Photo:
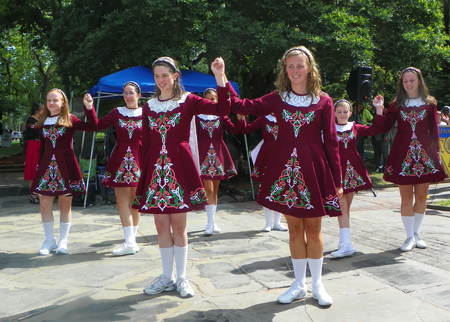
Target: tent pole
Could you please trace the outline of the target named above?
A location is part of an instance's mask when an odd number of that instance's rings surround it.
[[[90,158],[89,162],[88,171],[88,175],[86,181],[86,194],[84,200],[84,208],[86,208],[87,201],[89,189],[89,184],[91,169],[93,153],[95,145],[95,136],[96,132],[94,130],[93,134],[91,146]],[[99,91],[98,96],[96,111],[97,115],[98,115],[100,100],[100,93]]]
[[[255,199],[254,189],[253,185],[253,181],[251,177],[251,171],[250,156],[249,156],[247,140],[246,134],[244,134],[244,138],[246,151],[248,165],[250,181],[251,185],[251,188],[253,200]]]

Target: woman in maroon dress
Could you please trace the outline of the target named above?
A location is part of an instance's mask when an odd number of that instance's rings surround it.
[[[138,229],[140,214],[138,210],[131,207],[141,173],[140,166],[142,142],[142,108],[138,106],[141,90],[139,85],[136,82],[130,81],[123,85],[123,94],[126,106],[115,108],[98,122],[98,130],[103,130],[113,125],[116,131],[117,141],[107,164],[101,184],[110,188],[114,188],[119,215],[122,225],[125,238],[125,242],[118,248],[112,251],[113,255],[118,256],[134,254],[140,250],[136,242],[136,236]]]
[[[268,155],[270,151],[273,151],[278,133],[278,127],[277,120],[274,115],[272,114],[264,116],[258,118],[251,123],[243,127],[241,131],[242,134],[248,134],[261,128],[263,140],[257,147],[258,149],[256,159],[254,162],[252,173],[251,175],[253,180],[260,181],[267,165]],[[264,232],[269,232],[272,230],[287,231],[288,229],[285,225],[281,224],[281,219],[282,213],[275,211],[263,206],[263,212],[266,220],[266,224],[262,230]],[[274,219],[272,224],[272,214]],[[252,158],[254,153],[252,152]]]
[[[352,107],[351,103],[345,100],[340,100],[335,103],[336,128],[339,144],[339,148],[344,192],[343,196],[340,200],[342,211],[342,215],[338,219],[340,229],[338,249],[330,254],[333,257],[345,257],[353,255],[356,252],[351,243],[350,230],[350,208],[355,192],[372,188],[372,184],[362,159],[357,150],[357,136],[372,136],[381,133],[386,120],[383,115],[383,106],[378,106],[373,126],[367,126],[353,122],[347,122],[352,114]]]
[[[40,145],[39,130],[36,126],[36,123],[41,119],[43,111],[44,105],[40,102],[33,102],[30,115],[23,126],[22,133],[23,131],[23,138],[26,146],[25,163],[24,176],[24,180],[28,180],[29,188],[30,188],[36,173],[36,168],[38,164]],[[29,201],[33,204],[38,204],[39,200],[38,196],[30,194]]]
[[[73,196],[85,194],[85,186],[77,160],[72,147],[73,136],[76,130],[89,131],[95,131],[97,124],[97,120],[90,95],[86,94],[83,101],[85,105],[85,113],[89,121],[89,125],[69,113],[69,106],[67,98],[63,91],[57,89],[53,89],[48,92],[42,120],[35,124],[40,130],[40,138],[41,142],[38,166],[31,188],[31,192],[40,196],[40,210],[46,239],[38,253],[42,255],[48,255],[51,251],[56,250],[56,254],[67,254],[67,240],[71,223],[71,208]],[[60,241],[56,243],[54,232],[53,204],[56,196],[58,196],[58,204],[60,212]]]
[[[198,140],[198,144],[200,168],[200,176],[203,182],[208,200],[208,205],[205,206],[208,221],[204,233],[207,236],[221,232],[214,220],[217,207],[218,197],[218,191],[220,180],[226,180],[238,174],[223,138],[224,129],[231,134],[239,134],[242,124],[243,116],[237,115],[236,124],[233,123],[228,116],[221,116],[201,114],[196,116],[196,131]],[[210,88],[205,91],[203,97],[217,103],[218,99],[217,93],[215,89]]]
[[[322,217],[326,215],[333,216],[341,215],[339,199],[343,192],[342,187],[339,153],[332,98],[321,91],[321,80],[317,65],[312,54],[307,48],[301,46],[289,49],[280,60],[278,67],[278,78],[276,82],[276,90],[260,98],[252,100],[245,99],[239,100],[232,87],[226,85],[232,96],[232,112],[262,116],[273,113],[278,122],[277,151],[269,155],[266,169],[263,174],[257,200],[263,206],[284,214],[287,221],[290,235],[289,242],[295,278],[294,282],[288,290],[278,298],[278,302],[287,303],[306,297],[307,293],[305,282],[307,263],[312,277],[312,295],[322,307],[332,305],[332,298],[326,291],[322,283],[323,243],[321,232]],[[219,88],[219,101],[227,91]]]
[[[426,248],[426,244],[419,235],[419,230],[425,215],[428,190],[430,182],[439,182],[445,179],[446,175],[440,163],[439,151],[440,151],[436,101],[429,93],[420,70],[414,67],[409,67],[402,71],[398,84],[397,97],[390,103],[387,115],[386,132],[398,121],[398,132],[393,142],[392,149],[396,153],[390,153],[387,162],[384,176],[384,180],[397,184],[399,187],[401,199],[401,216],[407,237],[400,249],[404,251],[410,251],[415,247]],[[384,105],[384,98],[379,94],[374,100],[374,106]]]
[[[152,68],[157,88],[154,97],[149,100],[143,108],[143,162],[141,178],[139,182],[133,207],[139,208],[140,212],[153,214],[158,235],[158,241],[162,262],[163,273],[143,291],[147,294],[156,294],[166,291],[178,290],[181,297],[194,296],[194,291],[187,280],[186,273],[188,242],[186,228],[186,215],[188,211],[204,209],[207,202],[206,193],[201,181],[197,166],[194,161],[189,144],[191,122],[194,116],[199,114],[218,115],[228,115],[230,111],[230,101],[225,95],[216,103],[185,91],[181,85],[179,69],[175,60],[169,57],[161,57],[153,63]],[[225,80],[222,74],[218,74],[214,66],[221,59],[216,59],[212,66],[218,86],[225,88]],[[176,283],[173,278],[173,262],[175,258],[177,277]]]

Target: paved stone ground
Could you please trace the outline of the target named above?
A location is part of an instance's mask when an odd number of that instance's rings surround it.
[[[21,174],[0,174],[0,321],[178,321],[363,321],[415,321],[450,322],[450,213],[440,210],[428,210],[420,233],[429,246],[426,250],[415,249],[407,254],[398,250],[405,238],[399,210],[400,200],[397,188],[377,189],[377,198],[369,191],[357,194],[353,203],[351,217],[352,239],[357,252],[352,258],[332,259],[328,254],[337,247],[339,231],[336,218],[323,218],[323,231],[325,253],[323,271],[323,283],[335,302],[330,308],[321,308],[309,293],[307,298],[288,305],[277,304],[276,298],[285,291],[293,280],[288,243],[288,233],[275,231],[268,233],[261,232],[265,222],[261,207],[255,201],[243,201],[247,197],[222,195],[219,200],[217,220],[222,232],[209,237],[202,235],[207,218],[204,211],[188,213],[189,254],[187,270],[196,293],[192,298],[182,299],[177,292],[168,292],[154,296],[145,295],[141,290],[161,273],[161,264],[152,215],[143,215],[139,230],[138,242],[142,250],[138,254],[119,258],[111,256],[110,251],[124,241],[115,205],[100,203],[90,208],[74,207],[72,226],[69,238],[69,256],[38,256],[37,251],[43,242],[43,233],[38,206],[29,204],[21,183],[16,180]],[[430,187],[430,200],[449,199],[449,182]],[[55,229],[59,226],[59,215],[55,204]],[[307,281],[310,290],[310,278],[308,274]]]

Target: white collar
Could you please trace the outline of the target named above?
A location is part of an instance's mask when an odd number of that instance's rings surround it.
[[[336,128],[337,132],[343,132],[351,130],[354,124],[354,122],[348,122],[347,124],[343,125],[336,124]]]
[[[196,116],[203,120],[208,121],[212,121],[216,120],[220,118],[220,116],[212,115],[201,114]]]
[[[420,97],[421,98],[411,99],[407,99],[405,102],[405,106],[408,107],[418,107],[424,105],[426,105],[425,101]]]
[[[320,98],[313,95],[297,95],[291,92],[287,95],[286,96],[286,92],[283,92],[279,94],[282,100],[282,101],[290,105],[297,107],[307,107],[313,104],[317,104],[319,102]]]
[[[142,116],[142,107],[139,107],[135,109],[131,109],[126,107],[117,107],[118,112],[123,116],[128,117],[138,117]]]
[[[185,102],[187,97],[190,93],[191,92],[185,92],[180,99],[181,100],[175,101],[173,100],[161,101],[156,97],[152,98],[148,101],[148,105],[151,111],[153,111],[157,113],[171,111],[179,107],[180,105],[181,104]]]
[[[46,118],[43,124],[44,125],[55,125],[58,119],[59,114],[58,116],[57,114],[57,116],[49,117]]]
[[[265,118],[269,121],[275,123],[277,123],[277,120],[275,116],[270,114],[268,115],[266,115]]]

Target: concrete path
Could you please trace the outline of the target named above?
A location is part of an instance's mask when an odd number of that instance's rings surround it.
[[[152,296],[145,295],[142,290],[161,273],[161,263],[152,215],[143,215],[139,229],[138,242],[142,250],[134,256],[112,257],[110,251],[124,241],[116,206],[102,203],[89,208],[74,207],[72,226],[69,238],[69,255],[38,256],[37,252],[43,241],[43,229],[40,221],[39,206],[29,204],[27,196],[20,192],[27,189],[11,177],[19,174],[0,174],[0,321],[7,321],[221,321],[245,322],[286,321],[364,321],[450,322],[450,212],[429,209],[420,233],[429,247],[405,253],[398,250],[405,238],[399,210],[400,200],[396,187],[377,190],[378,197],[374,197],[370,191],[357,194],[353,203],[351,217],[352,240],[357,252],[352,258],[333,259],[328,255],[337,248],[339,230],[336,218],[323,218],[323,234],[325,249],[323,276],[324,285],[335,302],[330,308],[321,308],[309,293],[307,298],[288,305],[277,304],[276,300],[293,282],[287,232],[261,232],[265,222],[261,207],[253,201],[238,202],[226,195],[220,197],[217,218],[222,233],[207,237],[202,234],[207,220],[205,211],[188,213],[189,254],[187,271],[196,293],[194,297],[184,299],[175,291]],[[432,186],[430,197],[435,200],[449,198],[450,182]],[[59,214],[55,203],[55,230],[58,237]],[[308,272],[307,283],[310,291],[310,277]]]

